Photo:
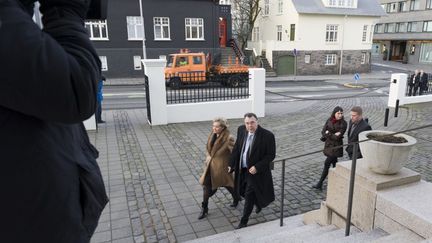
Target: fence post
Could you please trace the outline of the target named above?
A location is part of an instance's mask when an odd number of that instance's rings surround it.
[[[349,188],[348,203],[347,212],[346,223],[345,236],[349,236],[350,232],[351,219],[352,207],[353,199],[354,187],[355,177],[356,165],[358,149],[358,144],[356,141],[353,146],[353,153],[351,169],[350,182]]]
[[[146,73],[148,77],[149,82],[150,102],[151,110],[150,108],[152,121],[151,125],[166,125],[168,122],[167,110],[166,93],[165,81],[164,72],[164,68],[166,64],[166,61],[161,59],[144,59],[142,61],[144,65]]]
[[[280,227],[284,226],[283,225],[283,221],[284,203],[284,194],[285,176],[285,160],[286,159],[282,160],[282,172],[281,179],[282,177],[281,188],[281,196],[280,213]]]
[[[396,102],[395,110],[394,117],[398,117],[399,103],[399,99],[397,99]]]
[[[250,97],[252,100],[252,107],[251,111],[255,113],[258,117],[264,117],[265,115],[265,69],[261,68],[250,68],[249,71],[249,87]]]
[[[388,124],[389,108],[386,108],[385,112],[385,116],[384,125],[386,128]]]

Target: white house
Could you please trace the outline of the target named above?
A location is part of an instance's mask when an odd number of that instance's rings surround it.
[[[377,0],[261,0],[261,13],[255,24],[251,40],[248,44],[248,49],[255,49],[256,53],[261,54],[266,58],[279,75],[295,74],[303,75],[333,74],[370,72],[370,55],[373,37],[374,24],[382,16],[386,15]]]

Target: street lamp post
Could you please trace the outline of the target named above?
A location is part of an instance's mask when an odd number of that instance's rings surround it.
[[[142,26],[143,38],[142,43],[143,55],[143,59],[147,59],[146,51],[145,36],[144,18],[143,13],[143,9],[142,0],[139,0],[140,14],[140,15],[142,22]]]

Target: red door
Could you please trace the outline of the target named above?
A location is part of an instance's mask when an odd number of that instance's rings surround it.
[[[220,47],[226,47],[227,39],[227,23],[226,19],[221,19],[219,22],[219,39]]]

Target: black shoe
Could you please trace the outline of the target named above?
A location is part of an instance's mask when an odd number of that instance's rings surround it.
[[[262,210],[262,208],[260,206],[256,205],[256,211],[255,209],[256,214],[260,213]]]
[[[99,121],[96,122],[98,123],[105,123],[105,121],[101,120]]]
[[[200,214],[198,218],[199,220],[205,218],[208,214],[208,204],[206,203],[202,203],[202,209]]]
[[[312,186],[312,187],[319,190],[322,190],[322,184],[318,183]]]
[[[235,208],[238,206],[239,200],[233,200],[233,203],[230,204],[230,207]]]
[[[247,227],[247,224],[239,223],[240,224],[236,227],[235,228],[235,229],[239,229]]]

